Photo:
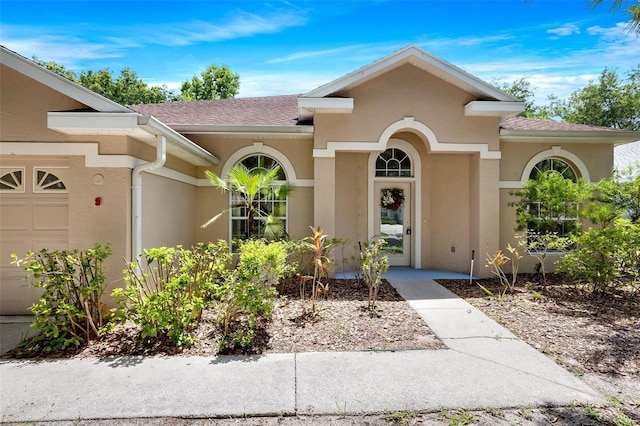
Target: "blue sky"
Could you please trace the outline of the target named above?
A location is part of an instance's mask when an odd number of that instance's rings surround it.
[[[562,99],[597,77],[606,65],[623,74],[640,63],[640,38],[628,32],[623,12],[610,12],[607,6],[592,10],[588,0],[415,1],[322,1],[162,1],[14,1],[0,0],[0,44],[26,57],[57,62],[76,72],[108,68],[116,73],[127,66],[148,84],[165,84],[172,89],[212,64],[226,65],[241,76],[240,97],[304,93],[411,44],[415,45],[487,81],[511,82],[522,77],[530,81],[540,104],[552,92]]]

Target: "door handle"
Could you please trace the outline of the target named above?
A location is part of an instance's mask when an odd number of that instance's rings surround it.
[[[406,233],[406,235],[411,235],[411,228],[407,228]]]

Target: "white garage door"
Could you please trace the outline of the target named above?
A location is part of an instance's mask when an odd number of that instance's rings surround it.
[[[33,164],[24,164],[16,167],[0,167],[0,315],[23,315],[29,313],[28,309],[38,298],[41,291],[32,287],[24,280],[25,274],[23,270],[11,264],[11,253],[24,257],[28,250],[35,251],[45,248],[52,249],[68,249],[69,207],[66,179],[69,168],[40,166]]]

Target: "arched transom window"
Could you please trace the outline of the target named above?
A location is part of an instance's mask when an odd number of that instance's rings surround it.
[[[577,175],[573,168],[568,163],[561,159],[552,157],[543,160],[537,163],[532,170],[529,177],[531,179],[537,179],[540,174],[548,172],[552,172],[560,174],[561,176],[574,182],[577,182]]]
[[[287,196],[277,191],[264,191],[256,193],[253,202],[250,207],[244,195],[240,193],[231,193],[231,229],[232,239],[245,239],[249,237],[264,237],[266,221],[275,219],[285,232],[287,228]],[[272,158],[263,154],[256,154],[243,159],[239,162],[252,173],[263,173],[279,167],[276,179],[276,188],[287,181],[285,173],[279,162]],[[250,209],[255,210],[251,219],[250,215]]]
[[[377,157],[375,168],[375,177],[413,177],[413,172],[410,158],[403,150],[396,148],[389,148]]]

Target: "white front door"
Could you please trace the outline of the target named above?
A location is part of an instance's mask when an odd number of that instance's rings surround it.
[[[411,266],[411,182],[383,182],[377,181],[374,186],[374,233],[388,242],[385,248],[391,266]]]

